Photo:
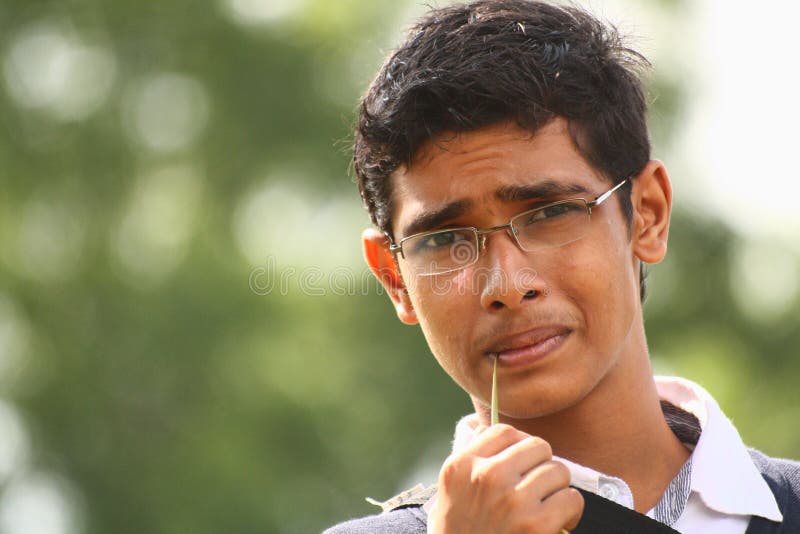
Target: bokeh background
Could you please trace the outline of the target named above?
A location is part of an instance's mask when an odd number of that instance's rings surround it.
[[[417,328],[402,326],[360,260],[359,231],[369,223],[348,170],[350,130],[357,100],[386,53],[424,6],[416,0],[67,0],[1,0],[0,16],[0,534],[317,532],[333,522],[375,511],[363,497],[385,498],[419,481],[430,483],[447,452],[455,420],[470,409],[467,398],[438,368]],[[649,82],[655,152],[670,168],[677,198],[669,258],[651,271],[646,321],[654,366],[659,373],[686,375],[708,387],[749,443],[773,455],[799,457],[800,227],[794,69],[798,51],[791,3],[765,1],[748,7],[720,0],[596,1],[588,7],[619,24],[656,65]]]

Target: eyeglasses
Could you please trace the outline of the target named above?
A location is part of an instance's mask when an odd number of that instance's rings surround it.
[[[591,201],[580,198],[561,200],[517,214],[506,224],[483,229],[472,227],[449,228],[416,234],[403,238],[396,245],[389,235],[390,245],[389,249],[395,256],[399,254],[409,265],[414,274],[425,276],[444,274],[460,270],[477,262],[481,249],[485,248],[486,235],[505,229],[523,251],[532,252],[562,246],[581,239],[588,231],[592,210],[600,205],[627,182],[627,178]]]

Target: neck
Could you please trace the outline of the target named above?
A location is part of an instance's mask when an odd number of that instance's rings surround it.
[[[642,332],[642,349],[623,356],[625,360],[611,372],[582,400],[569,408],[550,415],[531,419],[502,421],[533,435],[539,436],[549,442],[555,454],[608,475],[623,479],[632,490],[636,511],[645,512],[655,506],[666,488],[688,458],[689,452],[671,431],[663,416]],[[485,416],[480,409],[479,414],[482,421]]]

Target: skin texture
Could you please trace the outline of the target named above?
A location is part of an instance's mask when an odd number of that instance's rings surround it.
[[[470,531],[454,518],[482,521],[468,512],[476,503],[497,500],[516,477],[526,477],[527,496],[541,503],[557,496],[569,505],[556,512],[558,527],[540,532],[555,532],[570,525],[583,501],[567,488],[568,480],[555,483],[536,467],[549,461],[548,454],[535,454],[517,470],[496,468],[510,478],[492,486],[475,473],[481,463],[474,458],[499,458],[499,463],[512,462],[504,452],[534,435],[558,455],[626,480],[633,490],[636,509],[644,512],[653,506],[689,455],[664,422],[650,368],[639,297],[639,262],[655,263],[665,257],[671,204],[671,187],[663,164],[651,160],[633,180],[632,199],[634,214],[632,225],[627,224],[616,193],[593,211],[587,235],[562,247],[531,253],[522,251],[505,230],[489,235],[478,263],[459,272],[429,277],[415,275],[403,258],[393,259],[384,234],[369,229],[362,235],[366,261],[386,287],[401,322],[420,325],[434,356],[452,379],[469,394],[482,423],[489,425],[493,352],[500,352],[498,371],[500,421],[516,429],[517,440],[487,430],[479,438],[480,444],[448,460],[440,473],[440,497],[431,520],[445,531]],[[566,121],[558,118],[533,135],[508,122],[465,134],[443,135],[421,149],[410,165],[393,174],[393,234],[398,242],[411,222],[456,201],[466,205],[464,211],[430,229],[458,226],[490,227],[507,223],[513,215],[547,201],[578,197],[592,200],[614,185],[582,158],[568,135]],[[501,192],[547,182],[586,190],[584,194],[566,194],[552,198],[508,198]],[[520,506],[520,524],[531,524],[525,514],[537,510],[549,519],[550,509]],[[510,524],[508,532],[539,532],[517,528]]]

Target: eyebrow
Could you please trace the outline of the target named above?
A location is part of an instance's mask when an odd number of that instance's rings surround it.
[[[545,181],[534,184],[526,185],[513,185],[502,187],[495,192],[495,197],[504,202],[513,202],[537,199],[547,200],[570,195],[589,193],[586,188],[578,184],[567,184],[550,181]]]
[[[578,184],[565,184],[552,181],[545,181],[534,184],[526,185],[514,185],[501,187],[495,191],[495,197],[506,203],[537,199],[548,200],[571,195],[589,193],[586,188]],[[472,200],[463,199],[449,203],[438,209],[422,213],[415,217],[403,230],[402,236],[406,237],[433,229],[445,222],[465,214],[475,205]]]
[[[471,208],[474,203],[470,200],[459,200],[447,204],[441,208],[434,211],[425,212],[415,217],[409,224],[404,227],[402,235],[406,237],[432,229],[451,219],[461,216]]]

